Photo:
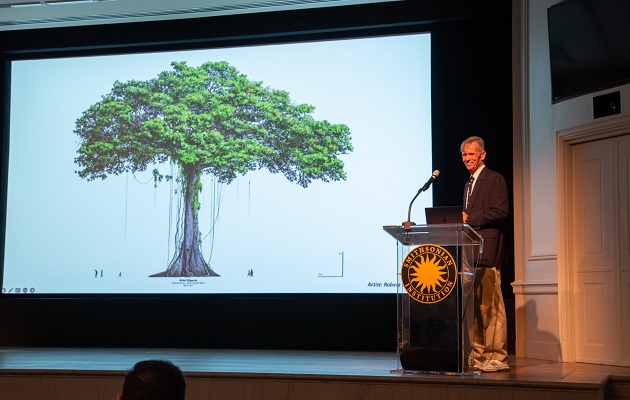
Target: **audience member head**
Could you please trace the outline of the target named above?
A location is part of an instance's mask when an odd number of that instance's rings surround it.
[[[123,385],[122,394],[118,395],[118,400],[185,400],[186,383],[184,375],[180,369],[170,361],[156,360],[147,360],[136,363],[132,369],[126,375]]]

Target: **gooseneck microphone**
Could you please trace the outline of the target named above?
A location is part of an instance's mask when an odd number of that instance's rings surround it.
[[[440,172],[439,170],[434,170],[436,171],[433,171],[432,175],[429,179],[419,191],[419,193],[420,193],[427,190],[436,178],[439,176]]]
[[[429,179],[418,191],[411,201],[409,205],[408,212],[408,219],[403,224],[403,230],[409,231],[414,223],[410,221],[410,216],[412,205],[415,200],[419,194],[427,190],[439,175],[440,174],[439,170],[434,170],[431,177]]]

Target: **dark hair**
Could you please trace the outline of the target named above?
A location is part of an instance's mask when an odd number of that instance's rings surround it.
[[[180,369],[170,361],[156,360],[147,360],[136,363],[132,369],[126,375],[123,385],[122,396],[123,400],[185,400],[186,383],[184,375]]]

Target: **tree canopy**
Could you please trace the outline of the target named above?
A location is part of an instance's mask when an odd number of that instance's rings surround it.
[[[294,181],[305,187],[314,179],[337,181],[346,178],[342,161],[337,156],[352,151],[349,129],[344,125],[315,120],[311,115],[316,108],[307,104],[292,105],[288,92],[264,87],[262,82],[252,81],[226,62],[208,62],[197,68],[188,66],[183,62],[173,62],[173,70],[161,72],[157,78],[146,81],[115,82],[110,93],[104,96],[101,101],[89,107],[77,121],[75,132],[81,139],[79,154],[75,161],[82,169],[77,173],[88,180],[103,179],[109,174],[143,171],[152,164],[161,163],[170,160],[185,168],[190,167],[215,176],[222,182],[229,183],[238,175],[264,167],[273,173],[282,172],[289,181]]]

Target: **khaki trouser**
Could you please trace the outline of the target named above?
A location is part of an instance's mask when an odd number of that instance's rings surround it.
[[[493,360],[504,361],[507,357],[507,325],[505,308],[501,288],[501,276],[499,267],[480,267],[475,269],[474,299],[475,305],[474,310],[475,314],[473,340],[473,352],[474,358],[480,361]]]

